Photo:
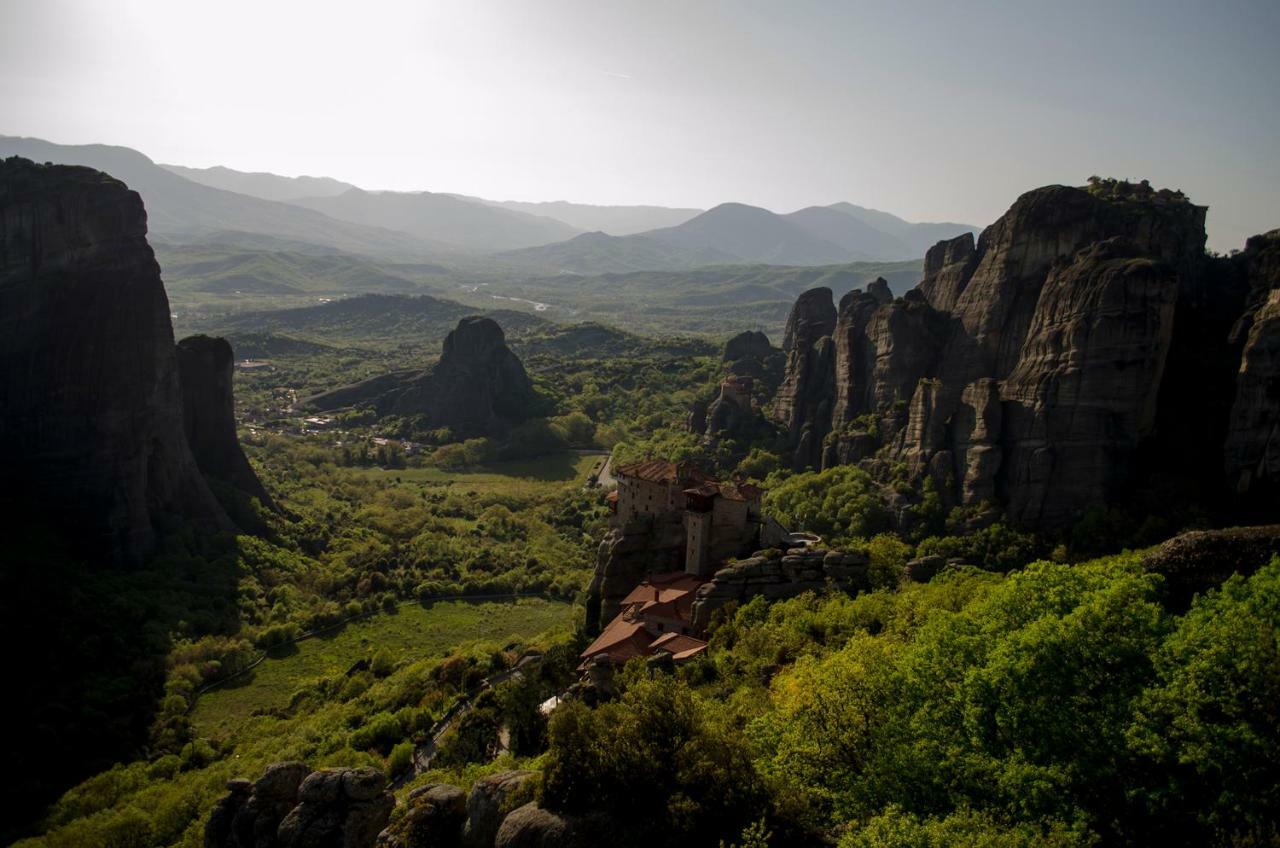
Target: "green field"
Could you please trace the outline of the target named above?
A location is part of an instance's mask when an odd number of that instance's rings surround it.
[[[568,603],[531,597],[512,601],[440,601],[428,604],[406,604],[393,614],[381,614],[302,641],[265,660],[246,675],[199,697],[191,720],[201,735],[212,738],[228,736],[256,711],[284,707],[296,691],[314,680],[345,672],[352,664],[383,647],[393,652],[399,661],[441,656],[477,644],[495,643],[497,647],[551,631],[571,628],[572,607]]]
[[[537,490],[546,490],[573,483],[585,483],[588,475],[605,461],[604,455],[581,455],[570,453],[556,453],[532,458],[489,463],[469,470],[453,470],[431,467],[396,469],[371,468],[358,470],[353,473],[373,479],[386,480],[429,487],[451,487],[461,491],[486,492],[498,489],[519,494],[535,494]]]

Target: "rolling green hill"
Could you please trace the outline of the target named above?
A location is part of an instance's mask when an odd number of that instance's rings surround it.
[[[922,261],[861,262],[830,266],[794,267],[759,265],[712,266],[685,271],[623,273],[590,276],[562,275],[519,279],[493,278],[480,290],[547,304],[541,315],[556,321],[589,320],[616,325],[651,335],[696,334],[724,336],[748,329],[761,329],[777,337],[798,294],[816,286],[829,286],[838,298],[851,289],[865,285],[878,277],[885,277],[894,293],[900,296],[920,279]]]
[[[436,348],[462,317],[478,313],[475,308],[455,302],[424,295],[408,296],[369,294],[306,307],[247,312],[226,316],[211,326],[200,328],[234,337],[246,334],[278,334],[326,345],[350,345],[368,349],[378,349],[408,345],[421,345]],[[509,336],[529,329],[546,325],[546,321],[531,314],[510,310],[489,310],[486,314],[500,323]]]

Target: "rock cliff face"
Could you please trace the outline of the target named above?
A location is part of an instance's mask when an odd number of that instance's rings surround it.
[[[184,434],[182,397],[168,304],[157,263],[146,239],[146,214],[139,196],[118,181],[88,168],[38,165],[15,157],[0,162],[0,411],[0,466],[4,467],[8,494],[40,505],[43,514],[58,527],[74,533],[86,555],[128,564],[140,560],[154,546],[156,519],[163,513],[182,515],[200,528],[230,529],[229,522],[200,473]]]
[[[835,359],[831,336],[836,324],[836,313],[830,288],[815,288],[802,294],[789,315],[784,337],[783,350],[787,357],[785,375],[777,393],[773,411],[774,419],[784,427],[795,447],[795,462],[798,468],[817,463],[823,440],[830,428],[834,388]]]
[[[650,574],[682,570],[684,566],[686,535],[679,513],[671,520],[635,521],[623,526],[610,529],[598,547],[595,571],[589,586],[586,604],[586,626],[589,633],[598,633],[617,615],[622,599]]]
[[[532,384],[520,360],[506,345],[503,329],[492,318],[465,317],[445,339],[440,360],[428,371],[385,375],[309,398],[305,403],[318,409],[332,409],[351,405],[372,404],[380,415],[422,415],[431,429],[447,427],[458,437],[500,434],[529,416],[536,397]]]
[[[237,437],[234,413],[233,374],[234,359],[231,345],[224,339],[199,335],[184,339],[177,344],[177,355],[182,393],[184,426],[187,439],[199,467],[206,477],[223,481],[243,493],[258,498],[265,506],[274,507],[273,503],[244,454]]]
[[[788,366],[772,415],[789,430],[795,467],[822,467],[877,458],[904,465],[915,482],[931,479],[947,506],[998,500],[1017,521],[1034,526],[1066,526],[1094,504],[1109,502],[1158,469],[1161,452],[1176,449],[1214,457],[1226,441],[1227,472],[1237,490],[1265,488],[1280,470],[1277,412],[1280,405],[1280,295],[1276,295],[1280,234],[1255,238],[1242,259],[1213,261],[1204,256],[1204,210],[1178,194],[1125,185],[1118,190],[1047,187],[1025,194],[975,242],[968,234],[930,249],[918,288],[893,301],[879,285],[844,296],[831,326],[828,289],[802,294],[788,323]],[[1236,376],[1222,372],[1238,356],[1233,343],[1244,350],[1227,439],[1226,402],[1212,402]],[[1229,317],[1244,301],[1239,274],[1249,276],[1251,311],[1228,340]],[[1187,400],[1194,385],[1212,383],[1199,404]]]
[[[1243,345],[1225,449],[1226,471],[1230,485],[1237,494],[1253,494],[1272,502],[1280,495],[1280,229],[1249,239],[1243,255],[1250,290],[1247,310],[1233,330],[1232,340]]]

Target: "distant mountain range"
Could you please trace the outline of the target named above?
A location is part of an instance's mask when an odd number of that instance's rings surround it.
[[[338,195],[297,199],[291,202],[343,221],[397,230],[421,238],[444,242],[470,251],[483,252],[521,248],[561,241],[578,235],[579,230],[559,220],[481,203],[464,200],[452,195],[427,192],[372,192],[352,188]]]
[[[0,157],[19,155],[37,162],[91,166],[121,180],[143,197],[148,219],[148,231],[171,240],[196,241],[231,230],[325,246],[346,252],[387,257],[420,258],[449,252],[450,246],[413,237],[407,233],[344,222],[303,207],[218,189],[196,183],[159,166],[143,154],[128,148],[102,145],[59,145],[37,139],[0,136]]]
[[[310,176],[288,177],[262,172],[243,172],[221,166],[206,168],[194,168],[160,163],[161,167],[187,179],[210,187],[236,192],[264,199],[288,202],[296,199],[337,195],[358,187],[351,184],[327,177],[314,177]]]
[[[888,214],[845,203],[824,207],[809,207],[785,215],[738,203],[724,203],[678,225],[620,237],[597,233],[582,235],[570,241],[502,253],[500,259],[549,271],[579,274],[623,273],[640,270],[668,270],[691,269],[710,264],[761,264],[799,266],[831,265],[859,261],[896,261],[919,258],[935,242],[978,229],[964,224],[915,224]]]
[[[598,205],[574,203],[565,201],[540,202],[498,201],[456,194],[461,199],[557,219],[584,232],[601,232],[616,236],[632,235],[655,229],[679,225],[704,211],[700,209],[639,205]]]
[[[937,241],[978,230],[969,224],[909,222],[891,214],[846,203],[809,207],[785,214],[739,203],[724,203],[708,210],[646,206],[599,206],[561,201],[542,203],[498,201],[447,193],[371,191],[328,177],[288,177],[267,173],[247,173],[223,167],[197,168],[157,164],[136,150],[100,145],[67,146],[35,139],[0,136],[0,156],[19,155],[41,162],[88,165],[114,175],[143,195],[151,232],[160,242],[202,244],[303,254],[341,252],[396,262],[439,262],[510,269],[518,273],[591,275],[643,271],[676,272],[712,265],[775,265],[804,267],[917,259]]]
[[[886,212],[843,202],[781,214],[739,203],[724,203],[710,210],[639,205],[604,206],[560,201],[546,202],[498,201],[468,195],[421,192],[365,192],[350,184],[328,178],[279,176],[265,173],[245,173],[221,167],[197,169],[166,165],[171,171],[208,185],[268,199],[289,201],[347,221],[393,229],[477,251],[500,251],[504,260],[545,270],[589,274],[680,270],[711,264],[761,263],[808,266],[864,261],[895,261],[920,258],[936,242],[980,229],[965,223],[915,223]],[[519,217],[493,219],[476,212],[475,205],[519,213]]]

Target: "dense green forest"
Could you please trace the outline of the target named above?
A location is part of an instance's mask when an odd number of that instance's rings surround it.
[[[405,788],[442,779],[460,783],[517,764],[540,769],[544,777],[532,790],[546,807],[571,815],[605,814],[598,836],[625,844],[806,844],[832,833],[842,846],[914,845],[1273,844],[1277,784],[1277,617],[1280,613],[1280,561],[1199,597],[1181,616],[1170,612],[1159,579],[1128,554],[1071,566],[1039,561],[1009,575],[961,568],[925,584],[895,584],[859,597],[811,595],[770,605],[759,600],[717,616],[708,656],[671,674],[655,674],[638,660],[617,676],[617,698],[594,708],[571,701],[545,720],[529,707],[564,683],[573,664],[574,640],[566,630],[537,642],[551,657],[539,674],[494,694],[450,741],[437,769],[417,776]],[[62,798],[48,818],[48,845],[200,844],[200,820],[227,778],[288,757],[324,765],[373,763],[395,774],[405,771],[409,739],[481,674],[512,662],[521,648],[513,643],[498,651],[479,645],[450,657],[392,664],[374,656],[370,671],[318,681],[295,692],[287,708],[254,720],[218,744],[198,738],[94,777]],[[499,723],[519,729],[515,748],[493,759]]]

